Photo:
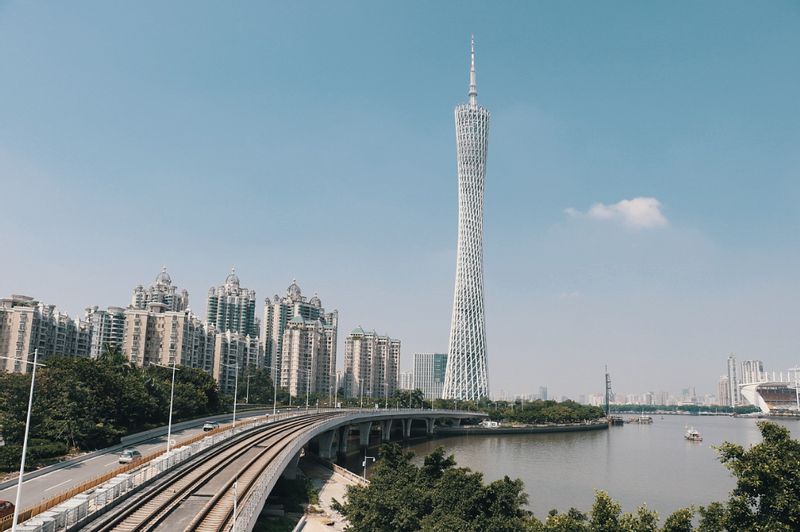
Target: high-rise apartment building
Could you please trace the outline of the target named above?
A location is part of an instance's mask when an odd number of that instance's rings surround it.
[[[447,363],[447,354],[433,353],[415,353],[413,361],[413,383],[414,389],[420,389],[426,399],[438,399],[442,397],[444,383]]]
[[[214,326],[220,333],[230,331],[244,335],[248,335],[254,338],[258,336],[258,326],[255,314],[256,302],[255,291],[240,287],[240,281],[233,267],[231,273],[227,276],[223,285],[209,289],[207,304],[207,324]]]
[[[236,386],[237,368],[240,379],[247,366],[259,367],[263,364],[262,353],[257,337],[252,337],[248,335],[244,335],[228,330],[228,331],[216,333],[215,342],[212,375],[219,385],[220,391],[233,396]],[[239,387],[244,386],[245,382],[238,382]]]
[[[276,294],[272,299],[268,298],[265,301],[262,337],[262,342],[265,358],[265,364],[271,368],[270,372],[276,382],[282,379],[282,359],[284,332],[289,321],[296,316],[300,316],[304,320],[321,321],[324,326],[332,327],[334,336],[338,327],[338,312],[335,310],[329,313],[325,312],[320,299],[316,294],[308,300],[304,297],[298,284],[293,280],[286,292],[285,296],[281,297]],[[334,341],[334,348],[331,354],[335,368],[336,352]]]
[[[730,389],[729,380],[727,375],[722,375],[719,379],[718,387],[717,400],[719,405],[724,406],[731,406],[730,393]]]
[[[308,392],[327,395],[334,393],[335,377],[337,331],[336,326],[324,324],[321,319],[307,319],[297,313],[285,326],[282,342],[280,386],[296,397],[304,395]]]
[[[33,360],[35,350],[38,349],[38,359],[43,360],[53,355],[74,356],[88,356],[90,341],[89,326],[84,322],[74,320],[65,314],[56,311],[54,305],[45,305],[31,297],[22,295],[12,295],[11,297],[0,299],[0,356],[9,358],[0,358],[0,369],[11,372],[28,373],[32,366],[26,362]]]
[[[188,310],[178,312],[166,310],[166,304],[151,302],[147,309],[129,308],[124,311],[125,319],[122,352],[132,365],[141,366],[152,364],[170,365],[174,364],[201,369],[211,374],[214,357],[214,344],[216,333],[213,327],[209,327]]]
[[[97,358],[102,355],[106,347],[111,348],[122,349],[124,337],[125,317],[125,309],[118,307],[110,307],[106,310],[102,310],[95,306],[86,309],[85,320],[87,322],[90,332],[90,341],[89,356],[92,358]]]
[[[765,378],[764,366],[762,361],[758,360],[746,360],[741,363],[740,385],[762,382]]]
[[[375,331],[366,332],[359,326],[351,332],[345,340],[344,381],[345,395],[349,397],[357,397],[361,396],[379,398],[387,398],[393,396],[398,387],[401,340],[392,339],[387,336],[380,336]]]
[[[149,303],[160,303],[164,305],[167,311],[183,311],[188,309],[189,301],[188,292],[184,289],[178,292],[177,287],[172,284],[171,278],[167,272],[164,266],[162,270],[156,278],[154,283],[150,287],[144,288],[141,284],[135,288],[132,295],[130,307],[142,310],[147,310]]]
[[[443,393],[443,398],[476,401],[489,395],[485,325],[483,283],[483,213],[485,174],[488,143],[489,111],[477,103],[474,40],[471,49],[469,102],[455,107],[455,118],[457,155],[459,217],[456,273],[447,367]]]
[[[727,365],[727,372],[729,391],[729,396],[728,394],[729,401],[728,405],[734,407],[741,405],[742,401],[740,391],[740,379],[739,379],[737,363],[734,354],[728,356]]]

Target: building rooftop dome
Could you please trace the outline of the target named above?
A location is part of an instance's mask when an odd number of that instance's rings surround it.
[[[310,299],[309,303],[314,306],[319,308],[320,306],[321,308],[321,301],[317,294],[315,293],[313,297]]]
[[[302,296],[300,287],[297,284],[295,279],[293,279],[292,283],[287,289],[287,294],[292,301],[296,301],[300,300]]]
[[[361,335],[365,334],[363,329],[360,326],[352,330],[351,334],[356,334]]]
[[[171,285],[171,279],[167,271],[165,265],[161,271],[155,279],[156,285],[169,286]]]
[[[232,286],[239,287],[240,282],[238,277],[235,272],[235,267],[231,267],[231,273],[226,277],[225,281],[225,285],[228,286]]]

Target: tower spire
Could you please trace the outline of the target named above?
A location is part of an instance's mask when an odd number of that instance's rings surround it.
[[[475,51],[474,34],[471,37],[471,61],[470,74],[469,97],[469,102],[471,107],[477,107],[477,89],[476,84],[475,61]]]

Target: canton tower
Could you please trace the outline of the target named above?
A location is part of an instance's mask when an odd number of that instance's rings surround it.
[[[469,103],[458,105],[455,109],[459,212],[456,272],[451,327],[443,395],[444,399],[471,400],[475,401],[488,396],[488,386],[483,284],[483,214],[485,169],[488,141],[489,111],[477,103],[474,42],[474,37],[471,43],[471,60],[469,94]]]

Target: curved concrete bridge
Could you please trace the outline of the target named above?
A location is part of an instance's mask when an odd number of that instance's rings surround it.
[[[187,530],[210,531],[233,530],[239,532],[252,530],[271,491],[280,476],[294,477],[303,449],[308,449],[327,459],[332,459],[377,443],[434,434],[437,423],[459,424],[466,418],[485,418],[486,414],[462,411],[401,409],[351,410],[336,410],[305,412],[269,418],[248,428],[238,428],[234,436],[194,451],[178,448],[169,456],[163,457],[163,462],[168,464],[146,481],[122,492],[93,512],[89,503],[85,516],[71,523],[70,530],[96,531],[119,530]],[[97,491],[108,493],[102,486]]]

